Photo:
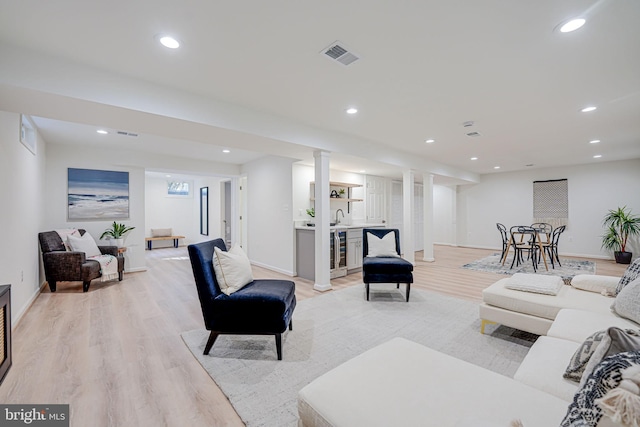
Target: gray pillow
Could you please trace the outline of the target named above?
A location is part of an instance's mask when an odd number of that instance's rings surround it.
[[[620,316],[640,324],[640,277],[625,286],[616,297],[611,307],[614,312]]]
[[[591,357],[602,340],[607,331],[605,329],[594,333],[587,338],[576,351],[572,357],[567,368],[563,376],[566,379],[579,383],[581,380],[585,369]]]
[[[616,295],[626,286],[640,276],[640,257],[638,257],[626,270],[624,274],[621,278],[617,286],[615,291]]]
[[[615,327],[609,327],[600,343],[596,348],[585,367],[581,382],[583,386],[591,374],[595,369],[606,357],[620,353],[627,352],[636,352],[640,351],[640,330],[627,329],[625,330]]]

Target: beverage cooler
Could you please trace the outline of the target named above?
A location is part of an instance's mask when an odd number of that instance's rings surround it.
[[[342,277],[347,275],[347,255],[346,257],[347,245],[346,230],[335,230],[331,231],[330,244],[330,279]]]

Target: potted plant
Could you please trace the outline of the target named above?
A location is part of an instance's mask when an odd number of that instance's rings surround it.
[[[610,210],[605,216],[603,220],[603,224],[606,229],[606,233],[602,237],[602,247],[608,250],[612,250],[617,263],[624,264],[630,264],[632,257],[632,253],[626,251],[627,242],[629,237],[640,235],[640,217],[631,214],[631,210],[625,207],[614,210]]]
[[[313,207],[306,209],[306,213],[312,218],[316,217],[315,216],[315,211],[314,207]],[[307,223],[307,226],[312,226],[315,224],[310,222],[311,223]]]
[[[129,227],[124,224],[114,221],[110,228],[108,228],[104,231],[100,237],[100,239],[107,237],[112,240],[116,240],[115,241],[116,246],[121,247],[124,245],[124,240],[123,238],[126,233],[136,228],[134,227]]]
[[[344,188],[340,188],[339,191],[339,196],[342,198],[346,197],[345,196],[345,190]]]

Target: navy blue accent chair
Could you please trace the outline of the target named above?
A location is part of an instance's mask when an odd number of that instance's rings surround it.
[[[403,258],[397,257],[371,257],[367,256],[369,252],[368,232],[379,238],[383,237],[390,232],[395,234],[396,253],[401,254],[400,246],[399,229],[363,228],[363,279],[366,289],[366,299],[369,300],[370,283],[396,283],[398,289],[401,283],[406,283],[406,301],[409,302],[410,286],[413,281],[413,264]]]
[[[292,331],[292,316],[296,303],[294,282],[286,280],[267,279],[263,280],[257,279],[230,295],[222,293],[216,279],[213,264],[214,246],[227,251],[223,239],[215,240],[189,245],[188,250],[206,328],[210,333],[203,355],[208,355],[219,334],[275,335],[277,358],[282,361],[282,333],[288,328]]]

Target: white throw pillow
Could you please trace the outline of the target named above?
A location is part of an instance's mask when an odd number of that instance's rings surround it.
[[[516,273],[510,278],[504,288],[521,291],[537,293],[549,295],[557,295],[564,283],[560,276],[541,275],[521,273]]]
[[[607,295],[614,295],[616,287],[619,281],[619,277],[583,274],[580,274],[573,277],[570,283],[572,287],[583,290],[598,293],[605,291]]]
[[[640,276],[624,287],[616,297],[611,307],[614,312],[620,316],[640,324]]]
[[[84,252],[87,258],[102,255],[95,241],[89,233],[85,232],[83,236],[68,235],[67,238],[68,243],[72,251],[79,252]]]
[[[219,286],[222,292],[229,296],[254,280],[252,274],[250,261],[240,246],[235,245],[228,251],[224,251],[217,247],[214,248],[213,264],[216,277]]]
[[[399,255],[396,251],[395,232],[391,231],[381,238],[379,238],[375,235],[367,231],[368,252],[367,257],[399,257]]]

